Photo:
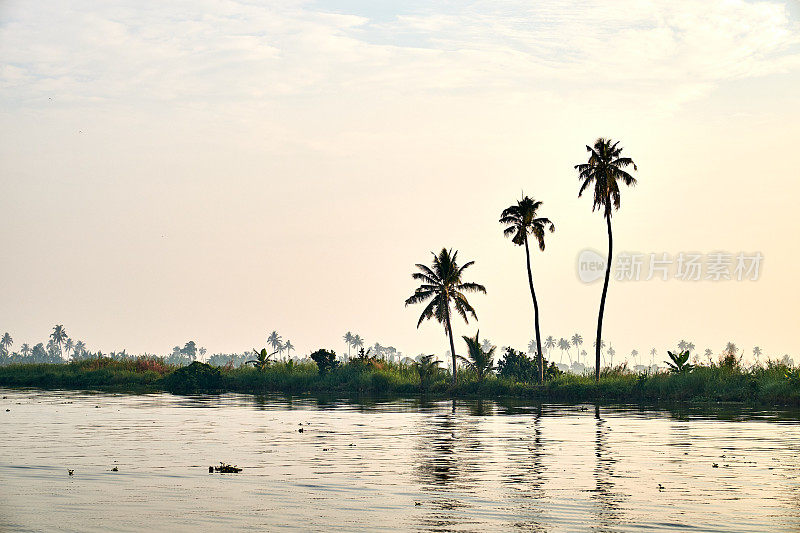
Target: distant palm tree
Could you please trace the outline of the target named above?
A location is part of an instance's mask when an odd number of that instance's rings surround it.
[[[348,347],[348,360],[350,357],[350,350],[352,346],[353,339],[353,335],[349,330],[343,337]]]
[[[295,349],[290,340],[287,339],[284,345],[284,348],[287,352],[287,357],[291,358],[291,351]]]
[[[634,365],[638,364],[637,363],[637,358],[639,354],[638,350],[634,349],[633,349],[631,353],[631,356],[633,360]]]
[[[713,352],[711,349],[707,348],[704,353],[708,360],[710,365],[712,361]]]
[[[598,138],[593,147],[585,146],[590,155],[587,163],[579,164],[574,167],[579,173],[580,186],[579,197],[593,184],[593,210],[603,209],[603,214],[607,224],[608,244],[608,252],[603,289],[598,317],[598,322],[596,338],[596,360],[595,377],[599,382],[601,349],[600,342],[602,335],[602,325],[613,254],[613,242],[611,222],[612,208],[618,210],[621,204],[619,182],[631,187],[636,184],[636,180],[624,169],[631,165],[637,171],[637,167],[631,158],[621,156],[622,148],[618,146],[620,142],[614,142],[609,139]]]
[[[545,347],[548,351],[548,358],[552,359],[551,356],[551,352],[553,348],[557,345],[555,338],[551,335],[552,336],[548,336],[545,340]]]
[[[686,350],[690,352],[690,353],[696,349],[694,348],[696,348],[694,343],[690,341],[690,342],[687,343]]]
[[[66,331],[62,325],[56,325],[51,333],[50,338],[52,341],[55,348],[57,346],[59,358],[62,352],[61,347],[68,337],[68,335]]]
[[[651,358],[651,367],[654,363],[654,360],[657,354],[657,349],[654,347],[653,347],[650,352]]]
[[[615,354],[616,353],[612,346],[609,346],[607,353],[609,355],[610,361],[610,366],[613,367],[613,357]]]
[[[492,344],[490,340],[485,338],[482,342],[481,344],[481,348],[485,351],[488,351],[492,346]]]
[[[20,348],[20,352],[26,357],[31,353],[31,348],[28,343],[23,343]]]
[[[761,355],[762,355],[762,351],[760,347],[756,345],[753,349],[753,353],[755,361],[758,362]]]
[[[578,362],[580,362],[580,353],[579,348],[583,343],[583,339],[581,335],[577,333],[576,333],[572,336],[571,340],[572,344],[576,347],[576,353],[578,357]]]
[[[539,372],[538,378],[540,383],[544,381],[544,369],[539,322],[539,309],[533,283],[528,235],[533,235],[541,251],[545,251],[545,244],[544,239],[546,230],[555,231],[554,224],[547,218],[537,216],[537,211],[542,206],[542,201],[537,201],[527,196],[525,196],[515,204],[505,209],[501,214],[500,223],[506,225],[504,236],[511,237],[514,244],[520,246],[525,246],[528,281],[534,309],[534,325],[537,348]]]
[[[456,384],[456,353],[454,345],[451,318],[451,305],[460,316],[467,322],[469,313],[477,320],[477,316],[474,309],[468,301],[464,293],[486,292],[485,286],[475,283],[462,281],[462,277],[465,270],[475,263],[470,261],[460,267],[457,262],[457,252],[443,248],[438,255],[432,252],[433,262],[431,267],[421,264],[415,264],[420,271],[412,274],[412,278],[423,282],[405,302],[406,306],[431,300],[420,316],[417,326],[418,328],[424,320],[434,318],[445,327],[445,332],[449,339],[452,362],[452,384]]]
[[[267,339],[267,343],[272,347],[273,351],[278,351],[281,346],[282,339],[280,335],[274,329]]]
[[[74,350],[74,358],[79,359],[77,358],[81,358],[86,350],[86,346],[84,342],[80,340],[75,343]]]
[[[13,339],[7,331],[0,340],[0,346],[6,354],[9,352],[10,348],[13,344]]]
[[[359,336],[361,335],[355,334],[353,338],[353,347],[357,349],[363,348],[364,344],[364,340]]]
[[[536,353],[536,348],[537,348],[535,340],[530,340],[528,346],[528,353]]]
[[[689,343],[687,341],[683,340],[681,340],[678,344],[678,349],[682,352],[687,350],[688,348]]]
[[[200,347],[198,351],[202,359],[207,352],[206,348],[204,347]]]
[[[74,343],[72,339],[71,338],[67,338],[64,345],[64,351],[66,352],[67,358],[68,360],[74,348]]]
[[[568,351],[571,345],[569,341],[568,340],[564,338],[560,338],[558,342],[558,346],[562,353],[559,362],[561,363],[563,360],[563,354],[566,349],[567,352],[569,357],[569,353]],[[570,358],[570,365],[571,363],[571,356]]]

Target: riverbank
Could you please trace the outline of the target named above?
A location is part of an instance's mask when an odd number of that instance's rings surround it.
[[[262,370],[249,367],[230,369],[197,363],[184,367],[171,366],[152,359],[115,360],[94,359],[84,361],[59,364],[8,365],[0,367],[0,386],[16,388],[68,389],[126,392],[145,392],[166,391],[181,394],[204,392],[235,392],[259,394],[274,392],[297,394],[385,395],[410,396],[425,394],[434,397],[472,397],[489,398],[512,397],[551,402],[741,402],[777,406],[800,406],[800,382],[797,372],[780,365],[751,369],[724,366],[698,367],[689,372],[677,374],[669,373],[639,374],[620,369],[604,371],[599,382],[588,376],[561,374],[540,385],[494,376],[478,382],[469,371],[462,372],[456,385],[452,387],[445,372],[441,371],[432,376],[427,386],[423,386],[413,366],[382,363],[376,366],[350,363],[320,375],[315,364],[274,363]]]

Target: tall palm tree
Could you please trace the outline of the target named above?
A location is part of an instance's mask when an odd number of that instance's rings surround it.
[[[31,348],[28,343],[23,343],[20,348],[20,352],[26,357],[31,353]]]
[[[637,361],[636,361],[639,354],[639,353],[637,349],[633,349],[631,353],[631,356],[633,360],[634,365],[638,364],[637,363]]]
[[[276,332],[278,331],[273,330],[267,339],[267,343],[272,347],[273,351],[277,351],[282,345],[282,340],[281,336]]]
[[[616,353],[612,346],[609,346],[607,353],[609,356],[610,360],[610,364],[609,366],[613,368],[613,357],[615,354]]]
[[[598,138],[593,147],[585,146],[590,155],[587,163],[578,164],[574,167],[579,173],[579,179],[582,183],[579,190],[579,197],[593,184],[593,210],[602,209],[607,224],[608,244],[608,253],[604,283],[598,317],[598,322],[596,338],[596,359],[595,378],[599,382],[600,372],[600,341],[602,337],[602,326],[613,252],[613,242],[611,222],[612,208],[618,210],[620,206],[620,182],[628,186],[636,185],[636,180],[624,169],[631,165],[637,171],[637,167],[631,158],[621,156],[622,149],[618,142],[614,142],[609,139]]]
[[[343,338],[345,341],[348,347],[348,360],[350,357],[350,350],[352,346],[353,338],[353,334],[349,331],[347,331]]]
[[[753,349],[753,354],[755,362],[758,363],[759,359],[762,354],[762,350],[759,346],[755,346]]]
[[[654,360],[656,355],[657,355],[657,349],[654,347],[653,347],[650,352],[651,358],[651,366],[654,364]]]
[[[198,351],[200,355],[201,359],[203,359],[205,354],[207,353],[207,349],[204,347],[200,347],[198,350]]]
[[[712,362],[713,351],[709,348],[706,348],[704,354],[707,358],[710,366]]]
[[[580,352],[578,348],[582,345],[583,341],[583,339],[581,335],[577,333],[575,333],[571,338],[572,346],[573,344],[576,348],[576,352],[578,357],[578,362],[580,362]]]
[[[61,349],[62,345],[68,337],[68,335],[66,331],[62,325],[55,325],[53,331],[50,336],[54,346],[58,348],[59,357],[63,351]]]
[[[0,345],[5,353],[8,353],[10,348],[13,344],[13,339],[7,331],[0,340]]]
[[[284,345],[284,347],[287,352],[287,357],[291,358],[291,351],[295,349],[290,340],[287,339]]]
[[[431,267],[421,264],[415,264],[419,271],[412,273],[412,278],[423,282],[405,302],[406,306],[431,300],[421,314],[417,325],[417,329],[424,320],[434,318],[445,327],[445,332],[449,339],[452,362],[452,384],[456,384],[456,353],[454,345],[451,315],[451,305],[460,316],[468,323],[468,313],[478,320],[474,309],[468,301],[464,293],[486,292],[485,286],[472,282],[464,282],[462,278],[464,271],[475,263],[471,260],[460,267],[457,262],[457,252],[443,248],[438,255],[432,252],[433,260]]]
[[[555,231],[554,224],[547,218],[537,216],[537,212],[543,202],[524,196],[520,201],[504,210],[501,214],[500,223],[505,225],[504,236],[512,238],[512,242],[516,245],[525,247],[528,281],[534,309],[534,325],[537,347],[539,374],[538,378],[540,383],[544,381],[544,370],[539,321],[539,309],[533,283],[528,235],[533,235],[541,251],[545,251],[545,243],[544,238],[546,230]]]

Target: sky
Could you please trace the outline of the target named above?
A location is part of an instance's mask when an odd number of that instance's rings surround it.
[[[763,254],[757,281],[612,280],[603,335],[619,354],[673,349],[682,338],[719,353],[729,340],[749,351],[758,344],[767,356],[798,356],[796,301],[800,299],[797,198],[800,193],[796,155],[800,118],[800,1],[683,0],[427,2],[317,1],[34,2],[4,0],[0,5],[0,327],[19,344],[45,341],[55,323],[93,350],[164,354],[192,339],[212,353],[241,351],[264,345],[267,334],[275,329],[302,353],[322,347],[343,351],[346,330],[406,353],[444,353],[448,345],[439,323],[416,324],[421,308],[402,305],[415,288],[411,272],[442,247],[458,249],[461,261],[475,260],[466,278],[486,285],[487,294],[470,297],[480,321],[454,325],[456,335],[479,333],[499,346],[526,347],[534,332],[523,250],[502,237],[499,213],[524,193],[544,202],[541,210],[557,227],[532,259],[543,336],[566,337],[580,333],[590,354],[602,285],[579,280],[576,259],[586,249],[606,253],[606,227],[588,197],[579,198],[575,164],[587,161],[586,146],[602,135],[617,140],[637,165],[637,186],[622,191],[622,207],[612,218],[616,253],[730,253]]]

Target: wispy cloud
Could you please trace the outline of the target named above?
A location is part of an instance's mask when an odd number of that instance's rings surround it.
[[[608,3],[566,2],[479,1],[457,6],[445,3],[438,7],[406,7],[393,12],[336,12],[333,4],[296,2],[252,3],[241,1],[208,0],[203,2],[142,3],[138,2],[8,2],[3,10],[0,37],[3,61],[0,78],[6,108],[51,95],[75,101],[129,101],[227,103],[343,92],[518,91],[621,93],[626,98],[659,99],[663,105],[676,105],[699,97],[721,82],[800,68],[800,32],[786,5],[777,2],[733,0],[685,1],[620,0],[609,7]]]

